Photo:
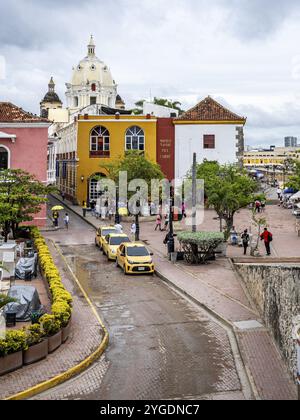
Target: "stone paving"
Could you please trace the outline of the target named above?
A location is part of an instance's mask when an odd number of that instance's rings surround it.
[[[77,289],[69,273],[53,245],[49,242],[49,247],[56,263],[60,270],[65,286],[72,294],[74,299],[73,308],[73,318],[72,329],[70,337],[66,344],[62,345],[56,352],[48,356],[46,360],[37,363],[26,367],[0,378],[0,399],[4,399],[37,385],[67,371],[69,369],[75,366],[92,354],[99,346],[102,340],[103,334],[98,322],[90,307]]]
[[[236,323],[243,321],[256,321],[256,325],[260,325],[261,321],[255,308],[227,259],[220,259],[215,263],[210,265],[197,267],[188,266],[183,263],[174,265],[170,263],[166,257],[166,249],[163,244],[164,233],[154,232],[154,223],[146,222],[141,225],[141,237],[155,252],[155,260],[157,271],[173,285],[232,326],[235,331],[244,363],[248,368],[259,398],[264,399],[286,399],[295,400],[297,396],[296,387],[290,377],[277,349],[273,343],[268,332],[262,325],[253,329],[237,330]],[[265,214],[270,223],[270,228],[274,234],[273,253],[276,259],[287,257],[300,257],[299,239],[294,231],[295,219],[290,210],[285,210],[275,206],[268,206]],[[219,223],[215,218],[215,213],[208,210],[205,214],[205,222],[200,228],[204,230],[218,230]],[[243,210],[237,215],[235,223],[237,230],[241,231],[249,226],[250,210]],[[230,247],[228,255],[232,257],[239,257],[243,253],[240,248]],[[102,223],[88,214],[87,220],[92,226],[99,227]],[[81,216],[81,211],[79,207],[70,205],[71,209]],[[129,224],[124,223],[125,231],[129,229]],[[273,373],[270,378],[270,369]]]

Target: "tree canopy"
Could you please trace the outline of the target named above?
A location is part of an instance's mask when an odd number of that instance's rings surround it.
[[[155,97],[153,101],[153,104],[162,106],[174,109],[179,111],[179,115],[183,114],[184,112],[181,107],[181,102],[177,101],[173,101],[168,99]],[[146,100],[141,100],[135,103],[136,108],[132,112],[136,115],[141,115],[143,112],[143,105],[145,101]]]
[[[33,220],[33,215],[39,213],[42,205],[47,201],[46,197],[50,189],[30,174],[21,170],[9,169],[0,172],[0,223],[6,242],[9,232],[12,230],[15,236],[16,231],[20,224],[24,222],[28,222]]]
[[[298,161],[293,161],[293,171],[295,173],[291,176],[289,178],[287,186],[294,189],[298,191],[300,191],[300,162]]]
[[[127,172],[128,182],[137,179],[142,179],[146,181],[149,187],[151,186],[151,179],[163,179],[164,175],[159,165],[153,162],[147,158],[144,154],[137,151],[130,151],[125,153],[124,157],[104,166],[109,174],[109,178],[118,183],[120,172]]]
[[[237,211],[247,206],[255,200],[255,194],[258,188],[257,182],[248,177],[245,171],[234,165],[221,165],[217,162],[211,161],[205,161],[197,167],[197,178],[204,180],[205,195],[207,200],[207,205],[213,207],[219,217],[221,222],[224,221],[226,225],[225,233],[227,239],[234,224],[234,216]]]

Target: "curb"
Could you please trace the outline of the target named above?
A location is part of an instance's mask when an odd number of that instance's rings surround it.
[[[52,241],[53,244],[69,270],[73,278],[80,289],[100,325],[104,332],[104,336],[100,345],[96,351],[79,364],[70,369],[62,374],[55,377],[51,379],[3,400],[23,400],[28,399],[36,395],[40,394],[57,386],[78,375],[84,371],[92,364],[102,356],[104,352],[107,348],[109,343],[109,334],[104,324],[98,314],[93,304],[82,286],[69,265],[66,259],[63,255],[59,247]]]

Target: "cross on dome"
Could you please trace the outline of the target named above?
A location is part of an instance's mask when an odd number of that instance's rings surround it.
[[[88,47],[88,56],[94,56],[95,54],[95,46],[96,48],[95,44],[94,39],[92,34],[90,40]]]

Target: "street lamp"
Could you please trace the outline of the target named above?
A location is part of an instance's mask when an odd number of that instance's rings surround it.
[[[116,207],[115,220],[115,224],[120,224],[120,220],[119,207],[119,187],[117,184],[116,189]]]
[[[171,256],[171,254],[175,252],[175,242],[174,237],[173,218],[173,202],[174,194],[173,187],[171,187],[170,190],[170,203],[169,230],[168,250],[169,255]]]
[[[135,233],[135,240],[137,243],[140,239],[140,230],[139,217],[140,211],[139,209],[139,213],[136,214],[135,217],[136,232]],[[136,202],[136,209],[138,208],[140,209],[141,204],[140,199]],[[136,191],[137,191],[138,194],[140,191],[140,187],[138,187]]]

